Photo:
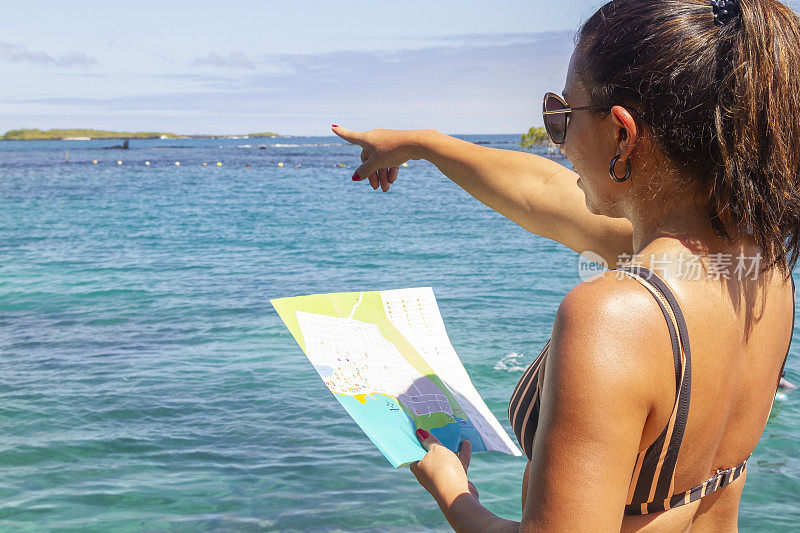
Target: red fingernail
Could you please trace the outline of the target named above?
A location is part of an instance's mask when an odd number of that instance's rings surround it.
[[[340,127],[337,125],[333,124],[332,127]]]
[[[420,440],[424,440],[428,438],[429,434],[426,430],[420,428],[420,429],[415,430],[417,435]]]
[[[354,181],[359,181],[361,179],[357,173],[357,172],[353,174],[352,179]]]

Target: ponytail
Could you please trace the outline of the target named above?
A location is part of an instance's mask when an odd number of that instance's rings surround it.
[[[762,272],[778,265],[787,277],[798,260],[800,240],[800,19],[778,0],[735,0],[735,14],[720,24],[709,0],[664,0],[649,2],[638,0],[613,0],[599,9],[578,32],[579,67],[589,88],[593,105],[599,106],[601,112],[619,104],[628,106],[647,125],[667,156],[700,183],[711,223],[721,237],[731,241],[729,230],[750,232],[761,250]],[[723,220],[736,227],[727,227]]]
[[[800,191],[798,187],[800,164],[800,81],[797,74],[800,63],[800,33],[797,16],[780,2],[773,0],[737,0],[740,12],[738,23],[729,28],[721,28],[721,49],[729,49],[730,69],[718,78],[720,82],[720,97],[715,107],[715,141],[721,158],[708,199],[709,207],[721,210],[730,208],[737,216],[733,219],[751,229],[755,241],[761,248],[766,263],[765,268],[784,263],[791,269],[798,259],[798,222],[800,215]]]

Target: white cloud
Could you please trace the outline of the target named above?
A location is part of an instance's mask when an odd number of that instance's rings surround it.
[[[97,62],[95,58],[84,53],[75,51],[64,54],[58,57],[51,55],[41,51],[34,51],[28,50],[25,46],[21,46],[8,43],[0,43],[0,60],[15,62],[27,62],[33,64],[59,66],[59,67],[86,66],[92,65]]]

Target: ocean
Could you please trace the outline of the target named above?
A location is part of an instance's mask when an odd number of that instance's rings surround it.
[[[531,234],[469,196],[426,161],[410,161],[387,194],[350,178],[359,162],[360,149],[333,137],[285,137],[265,139],[132,140],[130,150],[103,150],[119,141],[0,141],[0,531],[449,531],[437,505],[406,468],[395,471],[335,400],[269,304],[269,298],[331,292],[433,287],[450,339],[485,402],[513,437],[506,413],[510,394],[523,370],[548,339],[556,309],[566,292],[579,282],[576,254],[562,245]],[[749,464],[738,524],[744,531],[796,531],[800,520],[800,392],[778,395],[765,432]],[[499,516],[518,520],[524,459],[492,452],[473,455],[470,475],[485,506]],[[517,135],[462,136],[498,148],[519,149]],[[796,339],[787,364],[787,379],[800,384],[800,343]]]

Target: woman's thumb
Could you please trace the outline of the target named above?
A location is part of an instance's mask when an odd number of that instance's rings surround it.
[[[426,451],[430,450],[431,446],[435,444],[441,444],[439,440],[431,433],[424,429],[420,428],[415,431],[416,435],[423,447]]]
[[[460,443],[458,454],[458,456],[462,463],[465,473],[467,472],[470,463],[471,457],[472,446],[470,440],[465,440]]]

